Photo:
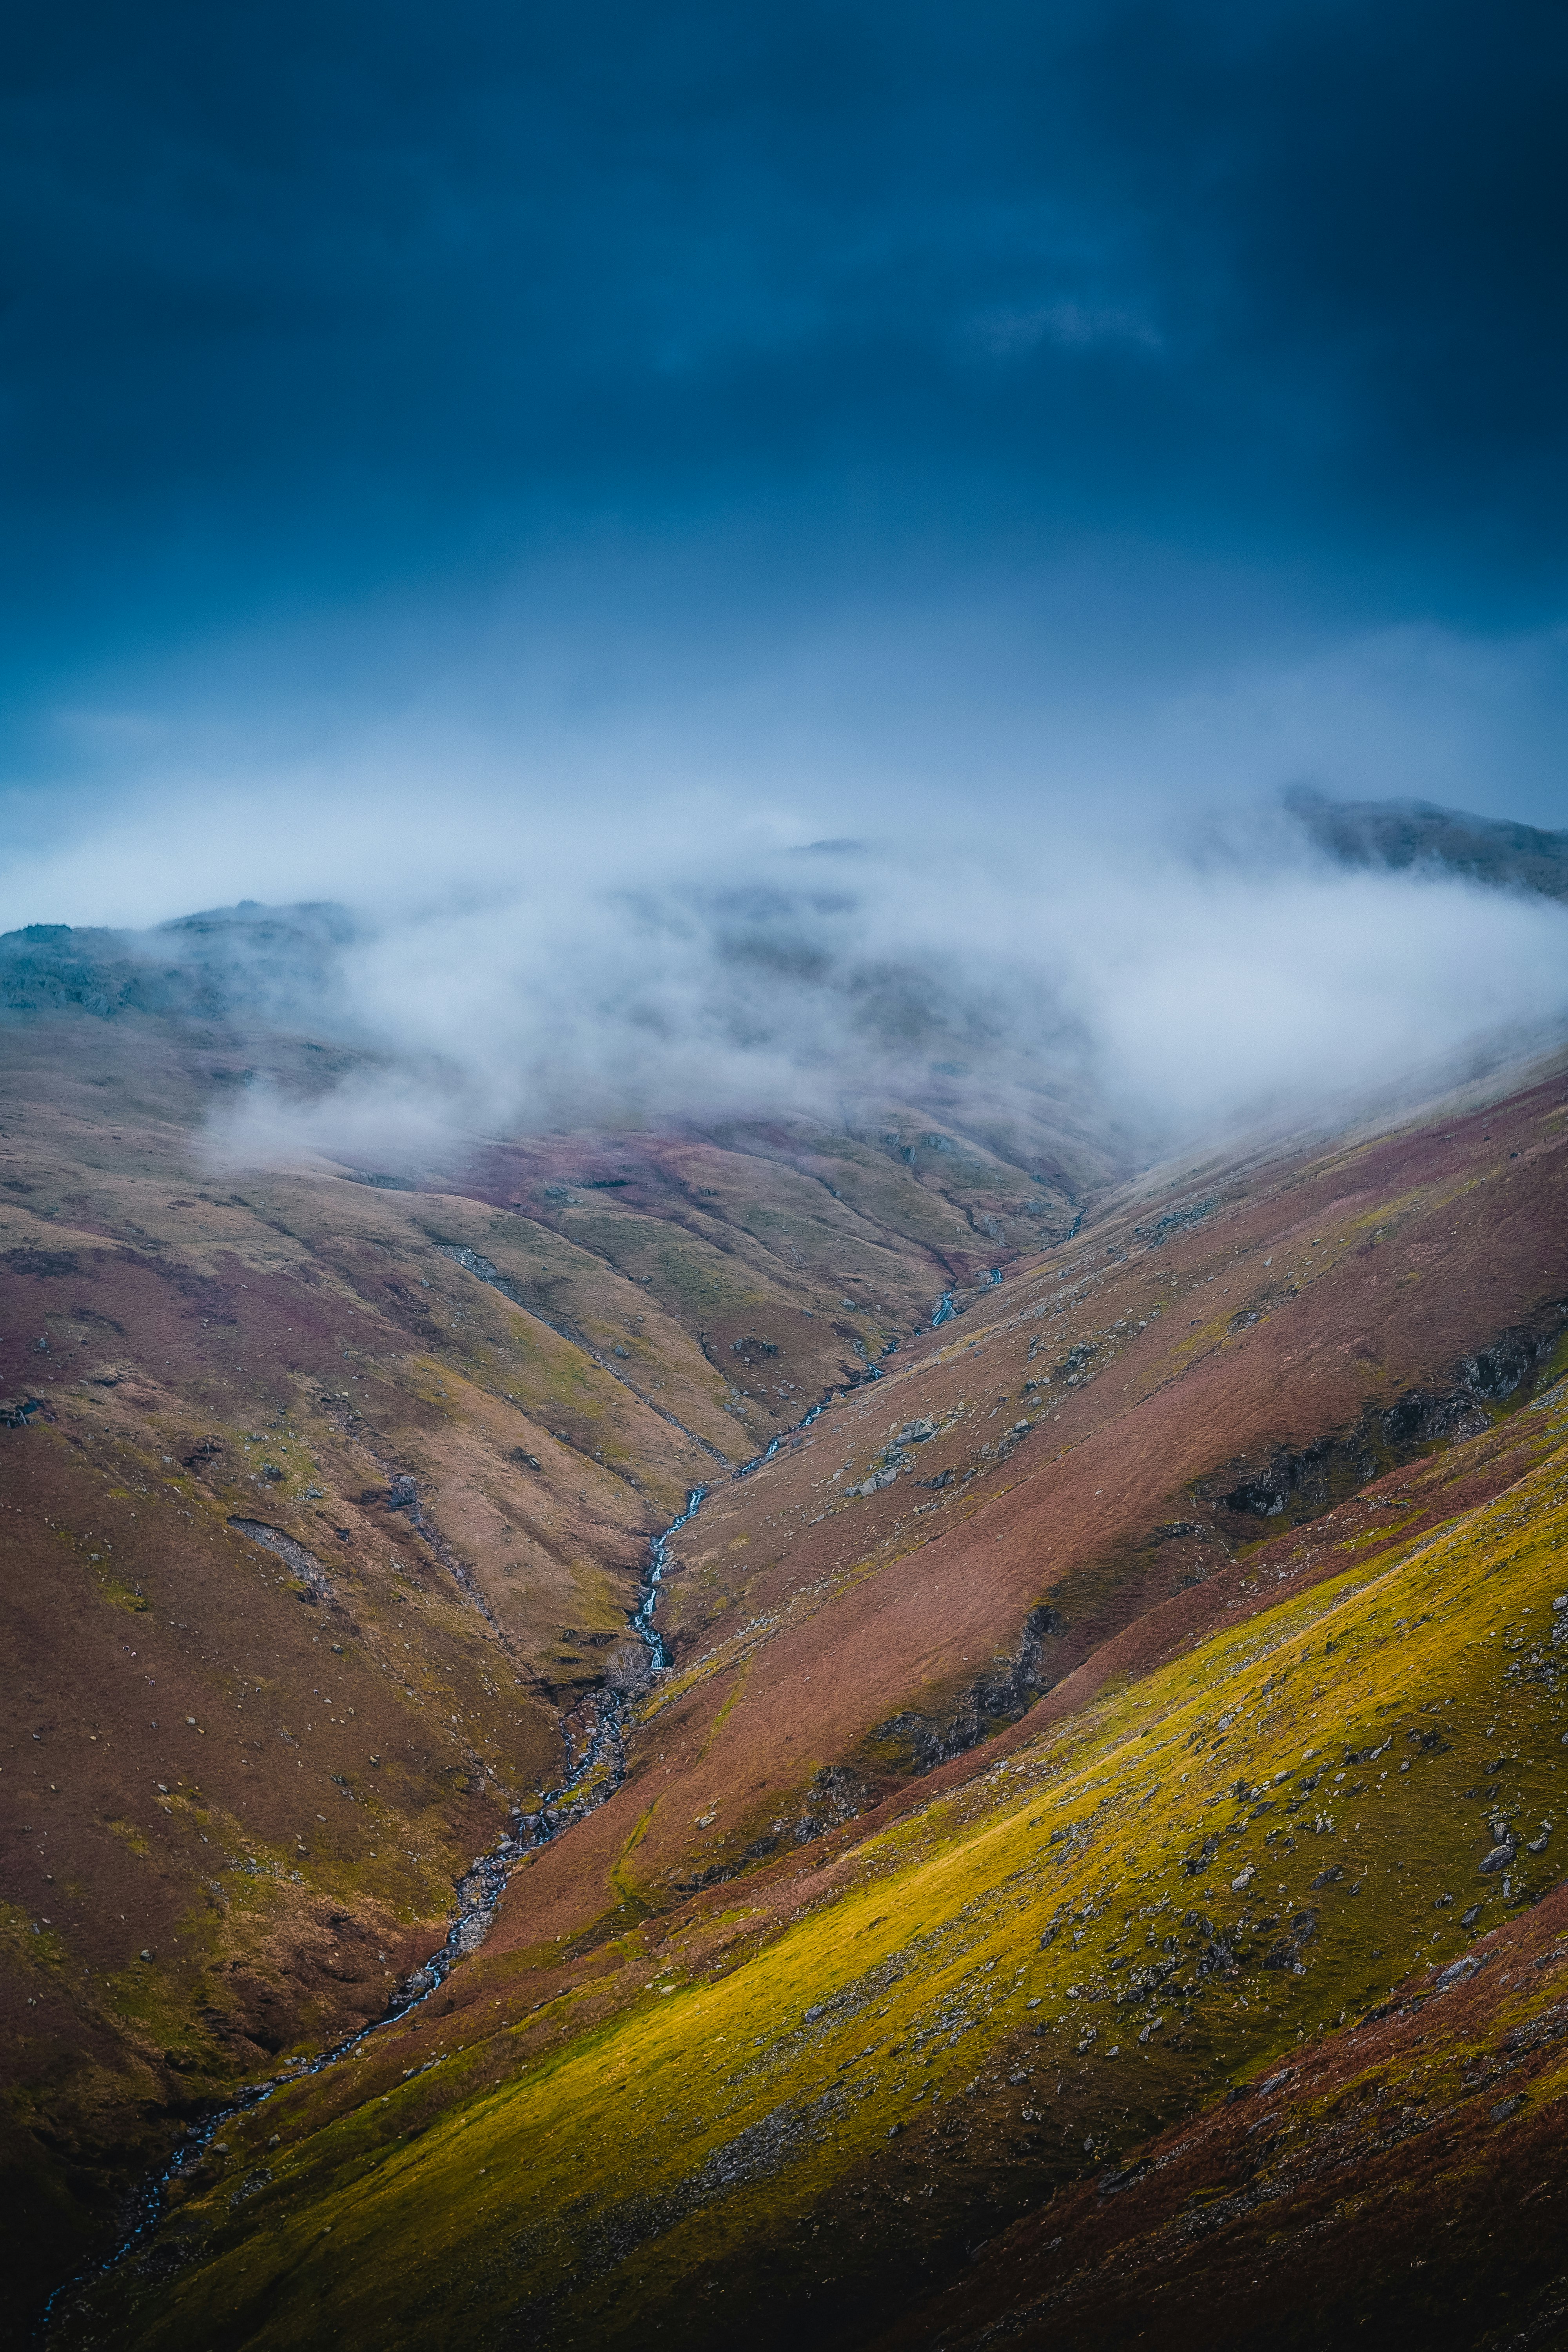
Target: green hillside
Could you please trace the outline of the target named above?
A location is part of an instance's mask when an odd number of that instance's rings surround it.
[[[1491,1500],[1402,1545],[1397,1508],[1376,1541],[1345,1539],[1342,1568],[1011,1751],[865,1843],[793,1899],[707,1915],[651,1973],[634,1937],[602,1953],[548,2019],[518,2013],[499,1958],[437,2063],[405,2076],[406,2040],[380,2042],[234,2123],[164,2231],[168,2263],[122,2273],[81,2339],[151,2347],[316,2345],[339,2333],[383,2346],[422,2346],[459,2329],[470,2344],[615,2345],[657,2333],[689,2344],[774,2340],[810,2324],[819,2341],[858,2343],[921,2284],[939,2284],[969,2244],[1070,2181],[1122,2166],[1160,2126],[1380,2005],[1415,1968],[1452,1958],[1554,1883],[1563,1752],[1555,1636],[1568,1532],[1568,1396],[1560,1391],[1509,1424],[1509,1481]],[[1491,1433],[1382,1482],[1394,1505],[1498,1448]]]

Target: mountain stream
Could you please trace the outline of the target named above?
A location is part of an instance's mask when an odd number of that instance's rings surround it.
[[[625,1729],[637,1696],[606,1688],[599,1696],[591,1736],[557,1789],[548,1793],[531,1814],[515,1809],[507,1832],[491,1850],[477,1858],[455,1886],[456,1912],[442,1946],[398,1985],[383,2014],[310,2059],[297,2062],[274,2076],[247,2085],[231,2101],[189,2127],[166,2165],[136,2193],[127,2233],[104,2259],[56,2289],[45,2307],[41,2332],[47,2329],[66,2297],[114,2269],[153,2232],[164,2214],[168,2189],[201,2160],[210,2144],[237,2116],[249,2114],[288,2085],[342,2063],[374,2034],[398,2021],[432,1997],[457,1963],[484,1941],[512,1871],[527,1855],[553,1840],[612,1795],[624,1779]],[[685,1509],[650,1539],[647,1571],[627,1624],[644,1645],[649,1675],[664,1672],[670,1661],[654,1618],[671,1538],[695,1517],[710,1488],[690,1489]],[[837,1391],[811,1407],[802,1420],[731,1473],[731,1482],[746,1477],[774,1458],[783,1446],[814,1423]]]

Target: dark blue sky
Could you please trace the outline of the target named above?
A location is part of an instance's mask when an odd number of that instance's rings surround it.
[[[38,730],[59,702],[137,701],[182,664],[186,693],[216,646],[271,644],[296,695],[331,701],[331,661],[289,638],[329,612],[348,676],[391,609],[405,644],[536,566],[569,561],[581,625],[593,627],[595,548],[650,627],[763,626],[835,596],[871,611],[915,584],[963,601],[1064,565],[1221,578],[1267,640],[1277,607],[1344,631],[1430,623],[1468,636],[1557,629],[1568,524],[1568,16],[1536,0],[1087,5],[628,5],[289,0],[231,7],[65,4],[12,25],[0,144],[10,209],[4,325],[5,685],[16,772],[47,765]],[[1197,625],[1179,583],[1164,592],[1157,635]]]

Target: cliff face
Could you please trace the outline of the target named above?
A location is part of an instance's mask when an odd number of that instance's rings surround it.
[[[1103,2250],[1152,2282],[1178,2242],[1187,2279],[1240,2277],[1263,2193],[1172,2240],[1163,2182],[1203,2210],[1237,2160],[1223,2091],[1287,2064],[1314,2182],[1378,2154],[1321,2121],[1362,2065],[1361,2016],[1402,2066],[1427,1963],[1508,1949],[1552,1870],[1557,1545],[1568,1250],[1561,1076],[1377,1134],[1121,1177],[1084,1142],[1046,1162],[909,1104],[834,1130],[802,1120],[487,1142],[433,1170],[328,1162],[220,1180],[200,1140],[206,1113],[251,1072],[307,1090],[330,1047],[230,995],[206,1012],[51,1003],[6,1022],[0,1201],[6,1650],[15,1681],[4,1774],[7,2184],[45,2293],[121,2235],[126,2193],[183,2144],[163,2222],[64,2325],[84,2342],[428,2342],[458,2309],[475,2339],[607,2344],[655,2322],[682,2344],[812,2330],[829,2342],[960,2340],[1060,2307],[1089,2333],[1133,2325],[1100,2281]],[[1502,1962],[1444,1990],[1444,2019],[1494,2000]],[[303,2065],[388,2011],[393,2018],[319,2073]]]

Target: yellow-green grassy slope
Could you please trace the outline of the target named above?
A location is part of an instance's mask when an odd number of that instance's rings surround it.
[[[171,2226],[190,2266],[159,2287],[127,2273],[112,2290],[114,2340],[155,2347],[320,2344],[332,2336],[411,2347],[460,2328],[468,2343],[617,2344],[656,2330],[683,2346],[793,2333],[814,2294],[813,2328],[847,2343],[942,2272],[955,2250],[1289,2048],[1380,2002],[1413,1966],[1453,1954],[1556,1880],[1557,1811],[1568,1769],[1552,1635],[1554,1597],[1568,1585],[1568,1398],[1544,1402],[1537,1465],[1488,1506],[1251,1618],[1037,1739],[861,1848],[840,1883],[748,1943],[743,1917],[727,1951],[702,1969],[664,1969],[612,2016],[531,2056],[522,2017],[405,2082],[371,2056],[274,2101],[228,2135],[230,2155]],[[1509,1867],[1480,1873],[1503,1817],[1518,1846]]]

